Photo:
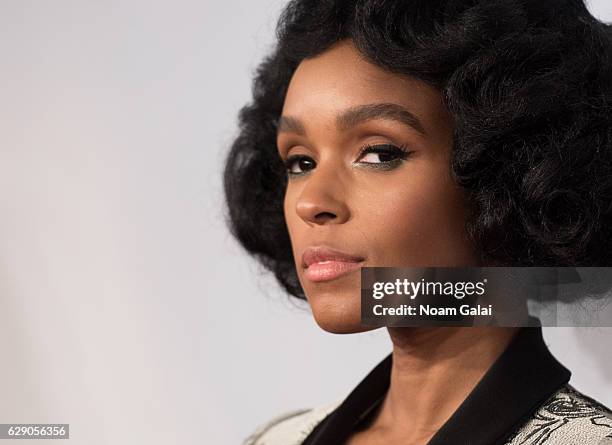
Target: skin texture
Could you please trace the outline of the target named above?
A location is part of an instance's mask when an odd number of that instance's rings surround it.
[[[479,266],[478,256],[465,234],[464,226],[467,214],[465,196],[453,180],[450,170],[453,122],[437,90],[416,79],[387,72],[363,59],[350,41],[342,41],[317,57],[303,61],[293,75],[285,100],[277,140],[278,154],[285,162],[290,156],[303,155],[304,162],[291,162],[290,172],[303,174],[289,177],[284,203],[284,211],[299,278],[317,323],[324,330],[334,333],[355,333],[373,329],[360,324],[359,269],[331,281],[313,282],[305,277],[301,261],[303,251],[308,247],[324,245],[364,258],[363,266]],[[425,444],[457,408],[504,349],[517,330],[513,328],[388,328],[393,345],[393,364],[390,389],[379,411],[370,424],[350,437],[349,444],[404,443]],[[358,122],[345,116],[347,112],[366,105],[381,110],[381,104],[389,104],[410,111],[412,126],[394,112]],[[371,153],[360,155],[360,150],[367,145],[390,144],[409,150],[410,155],[390,165],[382,162],[399,157]]]

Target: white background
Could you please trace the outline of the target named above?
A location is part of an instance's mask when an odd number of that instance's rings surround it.
[[[80,0],[0,0],[0,304],[0,423],[22,422],[70,423],[72,444],[237,444],[261,423],[282,412],[323,403],[347,393],[391,349],[385,330],[345,336],[326,333],[316,326],[306,307],[291,303],[270,278],[231,240],[222,217],[221,172],[223,157],[235,133],[236,111],[250,99],[251,74],[272,43],[274,25],[283,1],[259,0],[226,1]],[[544,330],[554,354],[574,372],[572,382],[579,389],[612,406],[612,329],[553,329]],[[602,19],[612,21],[612,4],[607,0],[592,1],[592,11]]]

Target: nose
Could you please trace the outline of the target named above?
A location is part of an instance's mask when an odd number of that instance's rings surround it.
[[[329,167],[326,171],[319,165],[315,170],[311,172],[307,178],[296,203],[296,211],[299,217],[309,224],[340,224],[345,222],[349,219],[350,213],[344,195],[345,187],[342,182],[342,178]]]

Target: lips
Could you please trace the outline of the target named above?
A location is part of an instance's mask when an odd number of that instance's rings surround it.
[[[329,281],[361,267],[364,258],[359,256],[339,251],[326,246],[308,247],[303,253],[302,258],[302,265],[305,270],[305,276],[312,281]]]

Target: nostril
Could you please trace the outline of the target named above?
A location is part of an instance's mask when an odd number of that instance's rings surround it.
[[[333,213],[329,212],[321,212],[316,215],[315,219],[320,220],[334,219],[336,217]]]

